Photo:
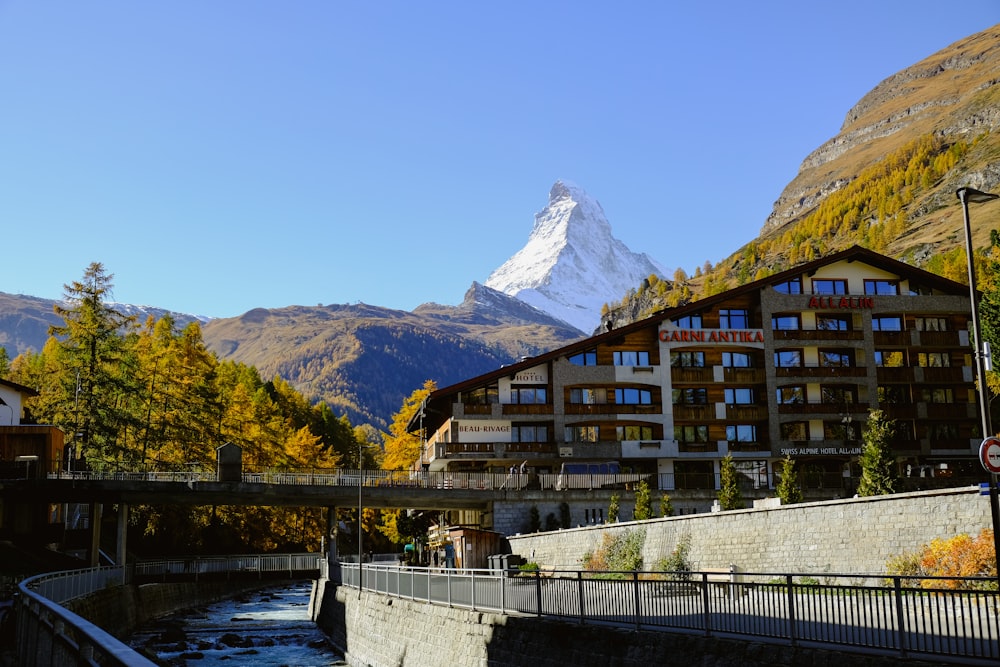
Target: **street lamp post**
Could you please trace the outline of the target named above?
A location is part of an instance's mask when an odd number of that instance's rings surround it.
[[[358,482],[358,600],[361,596],[363,579],[363,544],[362,540],[363,536],[363,505],[362,501],[363,479],[363,442],[359,437]]]
[[[968,203],[984,203],[997,199],[1000,195],[984,192],[967,187],[957,189],[956,194],[963,207],[964,224],[971,313],[975,348],[974,359],[976,371],[980,406],[982,433],[984,440],[992,435],[990,424],[989,405],[985,374],[985,357],[980,322],[976,286],[971,229]],[[998,582],[1000,582],[1000,489],[998,489],[998,477],[996,473],[991,473],[991,478],[989,492]]]

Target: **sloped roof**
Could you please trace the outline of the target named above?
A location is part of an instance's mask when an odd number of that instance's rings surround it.
[[[40,393],[36,390],[26,386],[6,380],[0,379],[0,385],[4,386],[24,395],[31,396],[38,396]]]

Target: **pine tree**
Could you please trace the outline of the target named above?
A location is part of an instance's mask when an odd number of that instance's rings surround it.
[[[862,433],[863,446],[860,458],[861,475],[857,491],[859,496],[885,495],[895,493],[899,485],[899,479],[895,460],[892,455],[889,442],[894,430],[894,423],[886,418],[882,410],[871,410]]]
[[[645,520],[651,518],[652,514],[651,496],[648,484],[644,479],[637,484],[635,495],[635,505],[633,517],[636,520]]]
[[[738,474],[730,452],[721,460],[720,471],[720,489],[717,496],[722,510],[727,510],[742,509],[746,506],[739,487]]]
[[[105,302],[112,297],[113,275],[106,273],[102,263],[93,262],[87,267],[82,280],[64,286],[64,305],[58,304],[53,309],[63,320],[63,325],[49,327],[49,334],[57,338],[63,370],[60,374],[63,404],[73,406],[73,414],[59,424],[71,434],[70,443],[82,448],[91,466],[102,467],[122,458],[118,443],[122,428],[126,425],[128,416],[120,407],[119,401],[134,389],[127,381],[127,358],[123,334],[134,321],[116,311]]]
[[[779,482],[776,489],[777,494],[783,504],[793,504],[802,502],[803,498],[803,494],[798,482],[798,477],[794,467],[794,461],[787,455],[782,465]]]
[[[607,523],[617,523],[618,521],[620,508],[619,505],[619,498],[618,494],[612,494],[610,498],[608,512],[608,516]]]

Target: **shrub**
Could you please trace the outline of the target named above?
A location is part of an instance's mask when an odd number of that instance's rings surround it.
[[[594,552],[589,552],[584,555],[583,566],[585,570],[595,572],[607,571],[620,572],[641,570],[643,561],[642,552],[645,539],[645,529],[636,529],[625,531],[617,535],[603,533],[601,546]]]
[[[679,537],[677,544],[669,556],[660,559],[657,563],[655,569],[658,571],[671,573],[675,579],[686,580],[689,576],[687,573],[691,571],[692,567],[689,559],[691,536],[686,534]]]
[[[887,562],[887,573],[896,575],[934,577],[985,577],[991,579],[986,581],[970,581],[923,579],[919,584],[924,588],[958,588],[997,590],[997,573],[992,530],[984,529],[974,538],[965,533],[946,539],[935,539],[916,553],[907,553],[895,556]]]

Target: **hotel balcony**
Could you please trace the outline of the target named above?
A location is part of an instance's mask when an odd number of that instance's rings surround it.
[[[864,336],[864,332],[860,330],[841,331],[837,330],[778,329],[773,331],[773,337],[776,342],[801,341],[813,341],[832,342],[855,341],[863,340]]]
[[[794,414],[798,415],[807,414],[867,414],[870,407],[869,403],[865,402],[846,403],[840,402],[803,402],[801,403],[782,403],[777,406],[779,414]]]
[[[725,407],[725,420],[746,422],[749,421],[763,421],[768,419],[768,407],[765,405],[731,405],[727,404]]]
[[[766,374],[764,368],[743,368],[723,367],[723,380],[728,383],[749,384],[763,384],[766,380]]]
[[[555,443],[541,442],[495,442],[491,443],[434,443],[433,448],[433,459],[519,459],[546,458],[558,455],[558,448]]]
[[[783,366],[775,368],[776,377],[783,378],[795,377],[810,378],[853,377],[866,377],[868,372],[867,367],[847,366],[817,366],[803,365],[801,366]]]
[[[906,383],[911,384],[915,382],[915,369],[911,367],[900,366],[896,367],[881,367],[876,367],[876,378],[879,383]]]

